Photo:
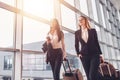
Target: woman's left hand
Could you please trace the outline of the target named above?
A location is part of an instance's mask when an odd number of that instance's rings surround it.
[[[64,53],[63,58],[63,60],[66,60],[66,53]]]
[[[104,59],[102,55],[100,55],[100,62],[103,63],[104,63]]]

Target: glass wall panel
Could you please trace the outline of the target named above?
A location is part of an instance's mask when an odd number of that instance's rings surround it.
[[[118,35],[115,36],[119,37],[119,28],[117,26],[116,30],[116,34]],[[118,26],[119,26],[119,25],[118,24]]]
[[[111,48],[112,47],[108,47],[108,51],[109,59],[112,59]]]
[[[54,1],[55,0],[23,0],[23,10],[30,13],[40,17],[42,17],[47,19],[51,19],[53,17],[54,13],[54,7],[53,9],[54,3],[53,5]],[[47,7],[46,8],[46,6],[47,6]]]
[[[100,2],[100,9],[102,20],[102,24],[105,29],[106,27],[104,14],[104,7]]]
[[[110,13],[108,9],[107,11],[107,18],[110,19],[109,13]]]
[[[112,13],[109,13],[110,20],[109,18],[110,22],[113,22],[113,18]]]
[[[99,0],[101,3],[106,5],[106,3],[107,5],[106,0]]]
[[[80,11],[84,13],[85,15],[89,16],[88,11],[88,9],[87,0],[80,0]]]
[[[22,79],[26,79],[24,80],[28,79],[28,80],[32,78],[34,80],[38,79],[36,80],[42,80],[44,78],[45,79],[49,78],[48,79],[50,78],[51,80],[53,78],[51,68],[49,62],[47,65],[45,61],[46,59],[46,58],[45,54],[31,54],[28,52],[29,53],[25,52],[27,53],[23,53],[23,62],[22,60],[23,64],[22,63],[23,67],[22,74]]]
[[[94,20],[97,22],[98,22],[98,18],[96,6],[96,0],[91,0],[92,4],[92,8]]]
[[[101,28],[99,26],[95,25],[95,28],[97,32],[99,42],[100,41],[102,40]]]
[[[74,55],[76,55],[75,47],[74,43],[75,45],[75,38],[74,34],[67,32],[69,31],[64,31],[65,44],[66,49],[67,53]]]
[[[111,62],[113,63],[111,64],[113,64],[115,69],[119,69],[117,67],[117,61],[115,60]]]
[[[104,49],[104,52],[102,52],[106,55],[104,57],[105,59],[109,59],[109,56],[108,49],[107,45],[103,45]]]
[[[111,4],[109,0],[106,0],[107,4],[108,11],[109,9],[111,12]]]
[[[106,43],[106,33],[104,29],[102,28],[101,27],[101,32],[102,42]]]
[[[112,24],[112,33],[116,35],[115,33],[116,33],[114,24]]]
[[[43,43],[46,39],[46,37],[50,27],[49,26],[49,25],[36,21],[25,17],[23,19],[23,49],[27,49],[41,51],[42,45]]]
[[[108,30],[111,31],[112,30],[112,26],[110,21],[108,21]]]
[[[120,60],[120,51],[119,50],[115,51],[117,52],[117,60]]]
[[[109,39],[109,45],[113,45],[112,36],[112,34],[110,33],[108,33]]]
[[[76,19],[75,12],[74,12],[68,8],[63,5],[61,5],[61,10],[62,24],[63,26],[73,30],[74,30],[78,29],[76,27]]]
[[[112,59],[116,59],[116,55],[115,57],[116,53],[115,55],[115,49],[113,48],[111,48],[111,54],[110,52]]]
[[[113,36],[113,39],[114,47],[118,47],[117,37],[115,36]]]
[[[5,3],[9,5],[15,6],[15,0],[0,0],[0,1]]]
[[[120,60],[118,63],[119,68],[118,66],[118,69],[120,69]]]
[[[63,0],[69,3],[70,5],[75,6],[74,3],[75,0]]]
[[[120,49],[120,39],[118,39],[118,49]]]
[[[0,64],[1,62],[0,67],[0,80],[11,80],[13,77],[13,69],[14,63],[13,62],[14,58],[14,54],[11,52],[4,52],[0,51]]]
[[[14,13],[8,11],[3,9],[0,9],[0,38],[1,36],[0,43],[0,47],[9,47],[9,48],[13,47],[13,36],[14,30],[13,32],[14,28]]]

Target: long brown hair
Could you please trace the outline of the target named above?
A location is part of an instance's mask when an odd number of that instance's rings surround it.
[[[83,16],[79,16],[83,18],[84,18],[85,22],[85,25],[87,29],[91,29],[91,27],[87,18],[88,17]],[[79,27],[81,28],[80,24]]]
[[[50,25],[50,29],[49,33],[53,33],[56,29],[57,32],[58,40],[58,42],[62,39],[63,33],[60,28],[60,26],[58,20],[55,18],[54,17],[51,21]],[[54,30],[52,29],[54,26]]]

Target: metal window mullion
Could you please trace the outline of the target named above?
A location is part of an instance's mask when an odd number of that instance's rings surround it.
[[[23,35],[22,37],[23,27],[22,29],[23,23],[23,15],[19,14],[22,13],[18,11],[17,13],[16,16],[16,20],[15,24],[16,30],[15,28],[16,32],[15,38],[16,42],[15,40],[16,44],[15,42],[16,45],[15,45],[17,49],[21,50],[19,52],[15,52],[17,53],[14,55],[15,60],[14,58],[15,62],[15,66],[14,73],[14,80],[22,80],[22,39]],[[18,9],[22,10],[22,0],[17,0],[16,3],[16,9],[19,10]]]

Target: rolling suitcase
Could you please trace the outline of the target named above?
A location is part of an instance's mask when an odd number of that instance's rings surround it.
[[[63,61],[63,66],[65,73],[63,73],[63,80],[83,80],[83,77],[79,69],[71,70],[71,67],[70,67],[68,59],[66,59],[66,60],[68,67],[69,71],[66,70],[65,63]]]
[[[101,63],[99,67],[99,72],[100,72],[102,76],[101,77],[102,80],[116,80],[116,73],[115,69],[112,64],[111,64],[107,62],[103,62],[105,63]]]
[[[116,69],[117,75],[117,80],[120,80],[120,70],[118,69]]]

